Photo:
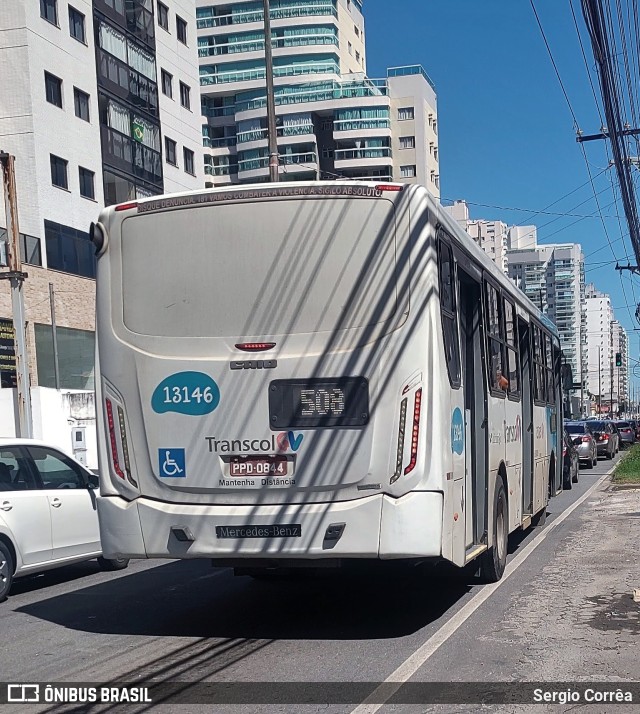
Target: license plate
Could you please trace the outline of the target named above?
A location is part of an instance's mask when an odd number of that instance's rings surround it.
[[[301,537],[301,524],[278,524],[274,525],[239,525],[217,526],[216,531],[217,538],[224,539],[256,538],[274,538]]]
[[[284,476],[288,474],[288,460],[284,457],[232,457],[229,466],[229,472],[230,476]]]

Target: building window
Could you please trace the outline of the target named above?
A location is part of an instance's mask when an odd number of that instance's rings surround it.
[[[357,51],[356,50],[355,55],[356,60],[359,64],[360,60],[360,55],[359,51]]]
[[[351,56],[353,54],[353,50],[351,42],[348,42],[348,51]]]
[[[75,113],[76,117],[80,118],[88,122],[90,121],[89,108],[89,95],[78,88],[74,87],[74,99]]]
[[[162,68],[161,72],[162,92],[171,99],[173,97],[172,90],[172,82],[173,76],[165,70]]]
[[[398,108],[398,120],[402,121],[407,120],[414,120],[414,109],[415,108],[411,107]]]
[[[187,22],[179,16],[176,16],[176,27],[178,40],[182,43],[186,45],[187,43]]]
[[[184,83],[180,81],[180,95],[181,105],[187,109],[191,109],[190,102],[190,87]]]
[[[52,154],[50,156],[51,176],[52,184],[57,187],[63,188],[68,190],[68,182],[67,171],[68,161]]]
[[[194,152],[186,147],[183,147],[184,171],[194,176],[195,176],[194,157]]]
[[[95,173],[82,167],[79,167],[80,196],[94,200],[95,200],[95,194],[94,181]]]
[[[56,342],[58,365],[59,387],[64,389],[94,390],[94,366],[95,332],[57,326],[56,331]],[[56,376],[52,329],[51,325],[40,324],[36,323],[34,327],[36,348],[36,357],[39,386],[56,388]]]
[[[42,264],[40,240],[39,238],[21,233],[19,233],[19,243],[21,258],[23,263],[28,263],[34,265],[41,266]],[[5,228],[0,227],[0,241],[7,241],[7,232]]]
[[[161,2],[157,2],[157,7],[158,25],[169,33],[169,14],[168,7]]]
[[[59,78],[45,71],[44,75],[45,78],[46,101],[62,109],[62,80]]]
[[[45,220],[44,224],[45,232],[45,242],[47,257],[47,264],[50,269],[62,271],[90,278],[95,278],[95,248],[91,242],[89,234],[77,229]]]
[[[357,37],[361,36],[360,35],[360,31],[357,25],[354,25],[354,30]]]
[[[40,7],[41,17],[53,24],[57,26],[58,25],[57,10],[57,0],[40,0]]]
[[[174,166],[177,166],[177,156],[176,149],[177,145],[175,141],[172,140],[165,136],[165,146],[166,162]]]
[[[404,178],[411,178],[416,176],[416,165],[408,165],[400,167],[401,177]]]
[[[69,6],[69,21],[70,35],[77,40],[85,44],[86,44],[85,27],[85,15],[80,12],[71,6]]]
[[[415,149],[415,136],[407,136],[405,137],[400,137],[400,149]]]

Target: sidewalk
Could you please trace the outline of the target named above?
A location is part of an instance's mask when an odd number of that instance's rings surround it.
[[[569,528],[558,527],[555,557],[543,567],[539,577],[532,581],[530,590],[519,598],[504,624],[506,631],[517,631],[522,647],[514,661],[513,680],[518,681],[581,682],[611,682],[613,690],[626,681],[640,682],[640,658],[636,655],[640,636],[640,604],[633,601],[633,590],[640,587],[640,488],[615,487],[608,478],[576,513],[577,521]],[[572,703],[525,706],[482,707],[481,711],[518,712],[566,712],[574,709],[582,714],[638,711],[638,705]]]

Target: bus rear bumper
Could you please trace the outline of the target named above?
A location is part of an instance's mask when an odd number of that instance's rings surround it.
[[[443,497],[439,492],[413,492],[397,499],[381,494],[352,501],[309,504],[229,506],[166,505],[142,497],[131,503],[119,497],[100,497],[98,501],[103,552],[108,556],[163,558],[273,559],[282,558],[319,559],[350,558],[392,559],[437,557],[441,556]],[[179,540],[185,533],[190,540]]]

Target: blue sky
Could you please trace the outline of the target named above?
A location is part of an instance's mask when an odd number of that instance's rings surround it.
[[[364,0],[368,75],[384,77],[387,66],[421,63],[436,85],[438,97],[441,198],[468,200],[472,218],[499,219],[509,224],[537,224],[539,242],[580,242],[586,257],[586,281],[611,294],[616,316],[628,330],[639,326],[633,317],[636,303],[640,301],[640,279],[623,272],[625,296],[614,260],[634,262],[627,231],[612,169],[606,170],[609,158],[605,141],[583,143],[587,159],[576,140],[574,120],[548,54],[530,0]],[[602,122],[589,80],[569,0],[535,0],[535,6],[580,129],[586,134],[598,133]],[[580,0],[572,0],[595,88],[600,97],[591,48],[583,23]],[[631,358],[639,358],[640,332],[629,332]],[[608,242],[589,177],[588,163],[613,251]]]

